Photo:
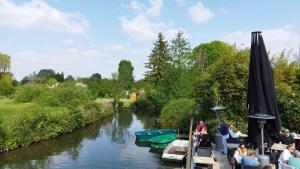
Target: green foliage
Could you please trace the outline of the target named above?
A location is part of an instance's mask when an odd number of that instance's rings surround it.
[[[98,73],[94,73],[94,75],[93,73],[89,79],[91,81],[95,81],[100,83],[100,82],[102,78],[102,76]]]
[[[164,128],[174,128],[185,129],[189,128],[190,120],[194,113],[195,109],[196,102],[194,100],[190,99],[177,99],[179,100],[175,100],[171,101],[164,106],[161,113],[160,118],[161,126]]]
[[[101,97],[112,97],[113,95],[113,89],[112,87],[114,83],[114,81],[110,79],[102,79],[99,85],[99,89],[98,93],[99,91],[98,96]]]
[[[165,70],[164,75],[164,77],[159,84],[158,89],[160,95],[162,99],[167,100],[177,99],[184,98],[192,98],[194,92],[194,88],[193,84],[191,71],[187,69],[177,68],[170,66],[169,68]]]
[[[44,78],[48,79],[51,78],[55,78],[56,75],[54,70],[50,69],[42,69],[37,73],[37,77],[40,78]]]
[[[146,95],[143,97],[138,98],[132,105],[133,108],[138,112],[147,112],[153,114],[159,114],[161,110],[163,105],[166,101],[161,98],[155,90],[150,91],[146,92]]]
[[[149,81],[157,86],[159,82],[162,78],[163,71],[165,70],[170,61],[170,56],[168,46],[168,42],[167,42],[161,32],[158,35],[158,39],[152,44],[154,44],[154,48],[153,48],[151,53],[148,57],[148,61],[145,66],[148,70],[145,75],[145,79]]]
[[[33,99],[37,98],[42,92],[46,90],[46,87],[42,85],[36,84],[28,84],[18,87],[14,96],[15,101],[18,102],[29,102],[33,101]]]
[[[0,82],[0,96],[6,96],[10,95],[14,93],[15,89],[13,86],[8,84],[1,81]]]
[[[289,62],[287,54],[283,51],[279,56],[272,60],[275,85],[276,92],[278,100],[278,104],[279,112],[281,115],[283,126],[287,127],[291,130],[295,131],[300,132],[299,126],[300,116],[300,96],[299,85],[297,77],[300,69],[300,65],[295,62]]]
[[[234,121],[243,121],[247,120],[246,100],[247,96],[247,87],[248,65],[248,60],[249,54],[248,50],[243,50],[235,53],[236,54],[223,56],[214,63],[209,66],[204,72],[198,83],[197,92],[197,99],[202,107],[205,111],[209,111],[209,108],[216,104],[221,104],[226,106],[226,112],[224,118],[230,119]],[[243,102],[240,101],[243,100]]]
[[[55,106],[35,104],[30,104],[30,106],[23,106],[23,108],[18,111],[13,110],[10,114],[8,110],[4,110],[6,114],[2,114],[2,116],[5,120],[5,124],[0,124],[1,134],[6,137],[1,137],[0,142],[0,148],[12,149],[21,146],[26,146],[34,142],[38,142],[40,141],[49,139],[65,133],[70,132],[85,125],[101,118],[108,115],[112,114],[112,111],[100,104],[93,101],[85,102],[76,105],[70,106],[64,106],[69,103],[69,99],[67,96],[65,104],[55,105]],[[82,101],[82,98],[75,98],[79,96],[77,95],[72,95],[75,97],[73,100],[78,100]]]
[[[57,86],[57,87],[46,90],[37,97],[36,97],[34,101],[38,104],[42,106],[59,107],[66,107],[70,108],[75,107],[86,104],[92,100],[92,98],[89,94],[86,88],[73,85],[74,84],[64,84]]]
[[[5,73],[9,71],[10,70],[11,62],[10,64],[10,59],[11,57],[6,54],[0,52],[0,71],[1,73]]]
[[[124,89],[129,90],[131,85],[134,81],[133,72],[134,69],[130,61],[126,60],[123,60],[119,62],[118,75],[119,73],[119,80],[121,84],[124,88]]]
[[[74,82],[75,80],[73,76],[72,75],[68,75],[65,79],[64,81],[67,82]]]
[[[223,42],[219,41],[211,41],[213,42],[205,43],[201,44],[193,49],[192,53],[194,61],[195,61],[195,66],[202,66],[206,67],[215,62],[218,58],[226,56],[233,55],[235,52],[234,47],[227,44]]]
[[[182,30],[177,33],[175,38],[171,40],[170,51],[172,65],[177,68],[188,68],[192,66],[191,53],[191,49],[189,43],[184,37],[184,33]]]

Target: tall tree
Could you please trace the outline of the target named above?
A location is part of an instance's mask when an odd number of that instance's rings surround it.
[[[192,66],[191,53],[191,49],[189,43],[185,38],[184,35],[184,33],[181,29],[176,35],[176,37],[175,38],[171,40],[170,51],[171,56],[173,65],[177,68],[187,68],[191,66]]]
[[[169,63],[170,61],[170,57],[168,47],[168,42],[167,42],[161,32],[158,35],[158,39],[152,44],[154,44],[154,48],[153,48],[151,53],[148,57],[148,64],[147,62],[145,67],[150,70],[148,70],[145,75],[146,79],[151,82],[157,87],[159,82],[162,78],[163,74],[163,72]]]
[[[123,89],[129,90],[131,85],[134,81],[133,72],[134,68],[131,63],[132,62],[125,60],[123,60],[119,62],[118,75],[119,73],[119,80],[122,85],[125,88]]]
[[[11,64],[10,66],[10,56],[9,56],[5,54],[0,52],[0,73],[5,73],[9,72]]]

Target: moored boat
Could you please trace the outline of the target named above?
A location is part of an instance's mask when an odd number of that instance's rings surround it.
[[[165,134],[153,137],[149,139],[149,142],[159,144],[165,144],[175,140],[177,136],[175,133],[170,133],[172,134]]]
[[[164,150],[162,156],[163,159],[169,161],[176,161],[181,162],[186,157],[189,144],[189,141],[187,140],[181,140],[177,139],[168,144],[168,145]]]
[[[135,132],[136,140],[139,141],[147,141],[153,137],[162,135],[167,134],[176,133],[176,130],[172,129],[156,129],[152,130],[147,130]]]

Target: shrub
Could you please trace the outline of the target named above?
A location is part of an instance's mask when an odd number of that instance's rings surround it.
[[[66,107],[64,106],[71,108],[86,104],[92,100],[92,98],[87,89],[82,87],[76,86],[72,84],[63,84],[65,85],[60,85],[54,88],[50,89],[47,90],[34,100],[34,101],[40,105],[44,106],[57,107],[55,106],[62,107]]]
[[[196,104],[194,100],[190,99],[177,99],[179,100],[174,100],[168,103],[163,107],[160,117],[161,126],[164,128],[174,128],[185,129],[185,130],[189,128],[190,120],[193,115],[193,111],[195,110],[195,106]]]
[[[32,84],[26,84],[24,85],[17,88],[17,89],[14,97],[16,102],[30,102],[37,97],[42,93],[45,91],[46,87],[42,85]]]
[[[0,81],[0,96],[7,96],[14,93],[15,89],[13,86]]]

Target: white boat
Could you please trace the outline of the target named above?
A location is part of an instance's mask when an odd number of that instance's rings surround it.
[[[179,162],[183,161],[183,160],[187,154],[188,147],[189,145],[189,141],[187,140],[183,140],[177,139],[168,144],[168,145],[164,150],[162,156],[163,159],[169,161],[179,161]]]

